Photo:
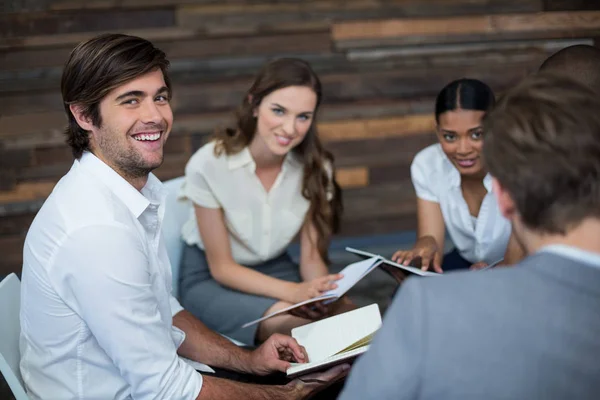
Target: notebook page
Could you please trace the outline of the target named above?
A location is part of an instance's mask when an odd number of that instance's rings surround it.
[[[343,278],[335,282],[338,286],[338,287],[329,291],[324,293],[324,295],[334,295],[338,298],[342,296],[359,281],[381,263],[381,259],[378,255],[369,259],[353,263],[347,266],[339,273],[343,275]]]
[[[289,312],[291,310],[302,306],[308,304],[314,303],[320,301],[325,301],[330,299],[333,301],[337,299],[336,295],[326,293],[318,297],[312,298],[285,308],[278,311],[273,312],[267,315],[252,321],[246,322],[248,323],[243,324],[241,328],[245,328],[277,315]]]
[[[389,265],[394,266],[412,273],[419,276],[438,276],[442,274],[429,271],[422,271],[421,269],[396,263],[390,260],[380,256],[361,250],[355,249],[350,247],[346,247],[345,250],[356,254],[368,257],[380,257],[384,263]]]
[[[306,350],[309,357],[309,362],[317,362],[336,354],[349,346],[375,332],[381,325],[381,316],[377,304],[372,304],[367,306],[309,324],[296,328],[292,329],[292,335]]]
[[[368,350],[369,345],[367,345],[347,352],[329,357],[316,363],[291,363],[291,365],[286,372],[288,377],[292,378],[296,376],[305,374],[312,371],[321,370],[326,367],[336,365],[345,362],[345,360],[350,360],[362,354]]]

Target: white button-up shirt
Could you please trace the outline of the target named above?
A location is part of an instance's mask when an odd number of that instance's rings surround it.
[[[177,350],[185,337],[184,333],[172,325],[172,316],[183,309],[171,295],[171,268],[160,232],[164,213],[162,183],[151,173],[145,187],[139,192],[112,169],[87,151],[59,182],[37,215],[28,233],[25,244],[21,299],[21,372],[29,395],[36,399],[196,399],[202,385],[202,376],[178,357]]]
[[[473,263],[483,261],[490,263],[497,261],[504,256],[511,233],[511,223],[501,215],[499,208],[492,190],[491,176],[487,174],[483,181],[484,186],[488,192],[483,200],[478,216],[474,218],[470,214],[468,206],[462,194],[460,173],[446,156],[442,149],[440,144],[434,144],[420,151],[415,157],[411,166],[411,176],[417,197],[427,201],[439,203],[443,216],[446,228],[455,246],[463,258]]]
[[[243,265],[254,265],[273,258],[281,254],[299,232],[309,207],[309,201],[302,196],[303,165],[294,153],[287,153],[280,173],[271,189],[268,193],[255,173],[256,165],[247,147],[238,153],[230,156],[223,153],[218,157],[214,154],[214,140],[200,148],[191,158],[186,166],[185,181],[181,195],[202,207],[223,209],[231,247],[232,256],[235,261]],[[183,227],[182,235],[186,243],[204,248],[198,229],[195,215],[192,211],[189,219]]]

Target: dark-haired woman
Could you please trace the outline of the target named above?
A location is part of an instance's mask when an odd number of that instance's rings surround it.
[[[316,309],[305,307],[293,314],[282,314],[247,328],[240,328],[244,323],[294,304],[317,296],[335,287],[340,275],[330,275],[327,266],[327,249],[331,234],[337,229],[341,210],[341,193],[334,176],[332,155],[323,148],[317,134],[315,121],[321,98],[321,85],[319,79],[307,63],[298,59],[277,59],[265,65],[244,97],[237,114],[236,128],[217,131],[213,140],[198,150],[188,162],[182,194],[194,203],[195,214],[183,228],[183,237],[187,244],[182,258],[180,288],[182,305],[210,327],[247,344],[262,342],[273,333],[288,333],[295,327],[350,306],[347,300],[338,301],[328,310],[322,304]],[[300,238],[300,265],[295,264],[285,250],[298,234]]]
[[[511,225],[501,214],[492,191],[492,179],[485,169],[481,157],[483,139],[482,118],[495,102],[493,91],[483,82],[473,79],[460,79],[450,83],[438,94],[435,106],[435,115],[439,142],[424,149],[417,154],[411,166],[411,176],[417,197],[417,212],[418,218],[417,241],[411,250],[397,251],[391,258],[395,261],[407,265],[416,258],[420,258],[422,269],[432,269],[438,272],[460,269],[477,268],[504,259],[503,264],[511,264],[519,260],[523,254],[521,247],[511,235]],[[446,229],[456,249],[447,254],[443,254],[445,234]]]

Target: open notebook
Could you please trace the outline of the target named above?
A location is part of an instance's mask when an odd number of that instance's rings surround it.
[[[382,260],[380,256],[374,256],[374,257],[361,261],[350,264],[341,271],[340,272],[343,276],[340,280],[336,281],[338,287],[327,292],[320,296],[298,303],[255,320],[246,323],[241,327],[244,328],[250,326],[277,315],[288,312],[293,309],[300,307],[304,305],[322,301],[327,304],[336,300],[341,297],[359,281],[374,269],[381,264]]]
[[[305,348],[310,361],[306,363],[293,363],[287,371],[287,377],[294,377],[321,369],[350,360],[367,351],[370,343],[375,333],[380,327],[382,323],[380,312],[377,304],[373,304],[299,327],[292,330],[292,336]]]
[[[348,251],[361,256],[366,257],[370,259],[374,257],[379,258],[381,262],[387,265],[393,266],[411,274],[422,276],[438,276],[442,274],[434,272],[428,271],[424,271],[418,268],[407,266],[394,262],[379,255],[356,249],[350,247],[346,247],[346,251]]]

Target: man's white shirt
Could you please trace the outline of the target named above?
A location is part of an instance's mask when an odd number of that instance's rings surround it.
[[[145,187],[139,192],[112,169],[87,151],[59,182],[35,218],[25,241],[21,296],[21,372],[30,397],[48,399],[196,399],[202,386],[202,376],[178,357],[177,350],[185,337],[184,333],[172,325],[172,317],[183,309],[171,294],[171,268],[161,234],[165,195],[159,180],[151,173]]]

